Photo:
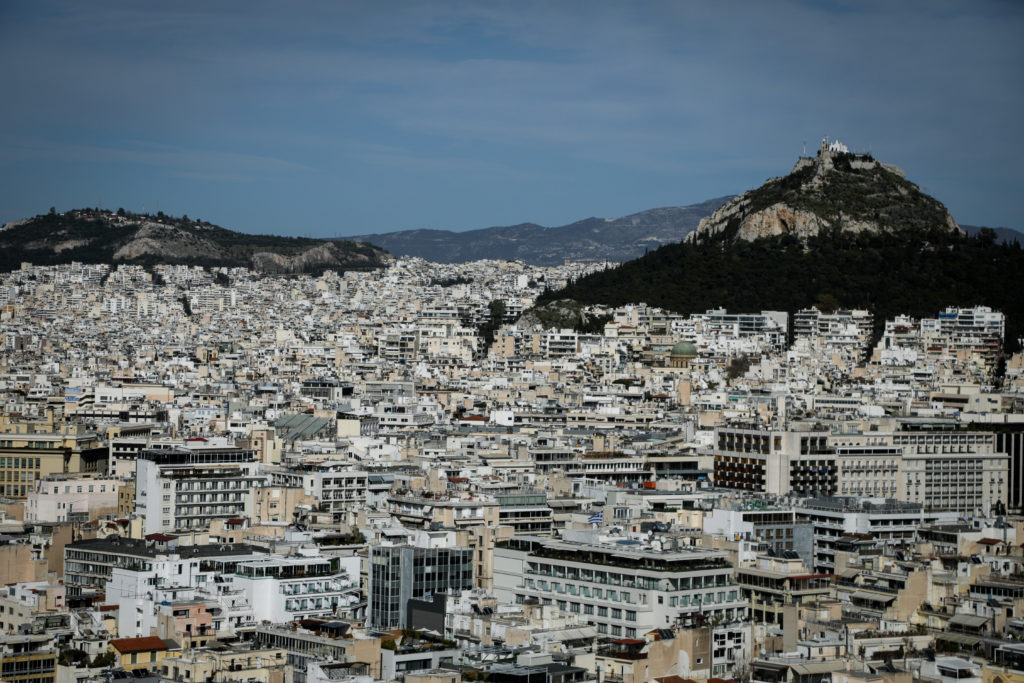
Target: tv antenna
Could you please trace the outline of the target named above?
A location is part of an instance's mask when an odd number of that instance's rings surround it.
[[[806,140],[803,140],[803,149],[802,156],[805,156],[806,158]]]

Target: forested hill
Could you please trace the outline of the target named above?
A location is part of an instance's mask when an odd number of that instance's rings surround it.
[[[138,214],[121,210],[80,209],[59,213],[51,209],[50,213],[39,215],[27,220],[6,224],[0,231],[0,272],[15,269],[24,261],[40,265],[55,265],[76,261],[88,263],[180,264],[210,267],[244,267],[267,273],[297,273],[330,270],[366,270],[380,267],[390,261],[390,255],[380,248],[361,242],[249,234],[229,230],[204,221],[158,214]]]
[[[828,231],[802,239],[789,235],[726,243],[685,243],[664,246],[640,258],[578,280],[562,290],[543,293],[537,304],[568,298],[587,304],[618,305],[641,302],[686,314],[721,307],[737,312],[768,310],[795,311],[808,306],[866,308],[874,312],[876,327],[899,314],[932,317],[946,306],[988,305],[1007,315],[1007,348],[1019,349],[1018,338],[1024,335],[1024,252],[1018,244],[997,244],[995,232],[985,229],[973,237],[938,228],[909,238],[906,234]]]

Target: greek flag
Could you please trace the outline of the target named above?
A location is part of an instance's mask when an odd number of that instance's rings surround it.
[[[603,510],[597,512],[590,515],[588,522],[592,524],[603,524]]]

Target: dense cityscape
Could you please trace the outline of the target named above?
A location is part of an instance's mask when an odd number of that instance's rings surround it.
[[[0,548],[0,683],[1024,683],[1024,126],[1024,3],[999,0],[736,0],[726,3],[667,0],[300,0],[4,0],[0,1]]]
[[[28,264],[0,278],[3,353],[0,357],[3,616],[4,681],[102,681],[120,677],[174,681],[326,682],[583,681],[632,683],[727,679],[758,681],[1009,679],[1024,651],[1024,554],[1021,550],[1024,356],[1004,354],[1005,316],[987,307],[947,308],[924,320],[903,316],[877,324],[868,310],[731,312],[719,309],[686,316],[642,305],[585,309],[594,331],[545,327],[530,312],[538,293],[607,267],[606,263],[544,267],[495,260],[447,266],[404,257],[377,271],[277,277],[238,268]]]

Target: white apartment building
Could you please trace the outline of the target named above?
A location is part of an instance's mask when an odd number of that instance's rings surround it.
[[[137,461],[136,490],[136,511],[146,520],[144,529],[147,534],[208,527],[211,520],[243,517],[253,488],[267,484],[268,475],[259,474],[255,452],[232,448],[204,448],[197,446],[183,449],[149,449],[141,452]]]
[[[1007,503],[1009,491],[1009,456],[996,450],[996,435],[992,433],[927,429],[918,431],[905,429],[893,432],[869,432],[834,435],[829,439],[835,452],[840,495],[883,497],[921,504],[926,511],[982,512],[989,514],[997,502]]]
[[[713,450],[716,486],[779,496],[819,496],[838,495],[884,497],[922,504],[927,511],[989,512],[998,501],[1006,504],[1009,490],[1009,456],[996,450],[996,437],[993,433],[927,429],[880,432],[833,433],[824,431],[781,431],[717,428]]]
[[[362,602],[360,583],[360,557],[322,557],[314,553],[291,556],[272,556],[241,561],[235,565],[233,576],[222,576],[226,583],[244,594],[252,606],[253,617],[257,622],[286,623],[312,617],[333,617],[341,610],[349,618],[357,616],[349,612]]]
[[[813,567],[816,571],[835,572],[835,545],[840,537],[851,534],[870,534],[878,546],[900,547],[909,545],[917,541],[917,530],[922,524],[955,521],[956,513],[944,512],[926,512],[921,504],[884,498],[836,497],[806,500],[794,510],[798,520],[811,525],[813,532]]]
[[[584,617],[596,626],[599,633],[618,637],[635,638],[653,629],[670,627],[685,615],[700,614],[727,621],[745,618],[748,605],[735,581],[726,552],[684,545],[688,539],[668,536],[651,540],[609,536],[600,532],[566,532],[561,540],[523,536],[514,538],[505,546],[494,549],[494,592],[500,601],[521,604],[528,600],[535,600]]]
[[[366,503],[370,489],[369,473],[357,469],[347,463],[332,463],[328,461],[319,464],[307,463],[301,467],[289,468],[273,468],[268,470],[273,485],[303,489],[305,493],[315,496],[320,502],[322,510],[336,514],[347,512],[359,504]],[[376,476],[374,483],[375,490],[379,493],[381,488],[385,493],[390,489],[389,485],[376,480],[381,478]]]
[[[118,506],[118,492],[121,482],[118,478],[91,474],[73,475],[54,474],[35,482],[35,489],[27,495],[25,518],[26,522],[61,522],[79,520],[89,520],[104,514],[115,514]]]
[[[262,554],[250,547],[209,547],[207,552],[197,553],[195,548],[187,546],[179,550],[171,546],[161,551],[146,549],[134,551],[145,556],[146,560],[117,564],[110,568],[105,587],[106,603],[118,605],[118,636],[123,637],[148,636],[157,625],[160,604],[205,599],[218,603],[212,624],[214,631],[229,631],[253,622],[252,603],[245,594],[221,581],[225,567],[232,567],[243,561],[257,558]]]

